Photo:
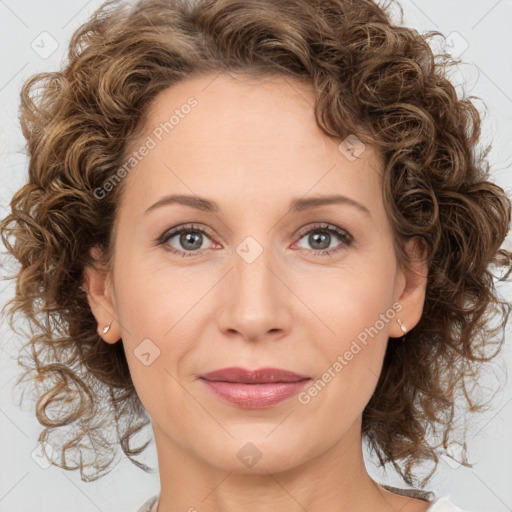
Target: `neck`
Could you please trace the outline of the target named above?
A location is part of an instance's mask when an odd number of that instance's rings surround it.
[[[367,474],[363,459],[359,420],[351,428],[346,435],[323,453],[292,467],[287,467],[283,457],[262,456],[261,460],[250,469],[243,471],[239,462],[231,467],[220,467],[213,465],[177,444],[153,423],[158,456],[161,488],[157,512],[189,511],[194,512],[233,512],[243,510],[254,512],[268,512],[272,510],[284,510],[336,512],[347,510],[355,512],[371,510],[387,511],[392,509],[384,491]]]

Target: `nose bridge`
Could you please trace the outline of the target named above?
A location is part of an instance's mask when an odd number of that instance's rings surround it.
[[[238,303],[247,306],[252,305],[256,314],[257,309],[262,311],[269,306],[272,301],[276,299],[279,293],[275,275],[271,269],[275,264],[275,260],[270,242],[271,236],[267,237],[267,243],[265,247],[254,236],[247,236],[236,248],[236,254],[234,257],[234,266],[235,294],[238,298]]]
[[[278,272],[275,268],[279,265],[272,249],[271,236],[265,237],[269,245],[264,247],[254,236],[247,236],[235,249],[233,256],[233,269],[229,276],[223,309],[219,317],[221,323],[220,327],[224,330],[235,330],[247,338],[255,339],[264,335],[271,330],[282,329],[286,328],[287,320],[290,316],[286,311],[287,300],[284,295],[286,288],[277,276]]]

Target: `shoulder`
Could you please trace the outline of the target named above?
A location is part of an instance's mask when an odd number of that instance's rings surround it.
[[[435,501],[432,505],[426,512],[463,512],[465,511],[457,506],[446,497],[444,497]]]
[[[383,484],[378,484],[383,488],[393,493],[411,498],[422,500],[431,504],[426,510],[425,512],[467,512],[457,506],[447,497],[436,498],[436,496],[434,492],[415,489],[403,489]]]
[[[155,495],[149,499],[145,502],[143,504],[136,512],[152,512],[153,507],[157,501],[159,496]]]

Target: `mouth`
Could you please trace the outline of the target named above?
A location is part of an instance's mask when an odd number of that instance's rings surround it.
[[[202,379],[212,382],[223,382],[251,384],[285,383],[302,381],[310,377],[302,375],[287,370],[274,368],[263,368],[254,370],[250,370],[238,367],[230,367],[217,370],[201,375]]]
[[[265,368],[254,370],[249,370],[237,367],[230,367],[210,372],[200,376],[208,389],[219,399],[241,408],[261,409],[274,406],[298,394],[312,378],[292,372],[287,370],[272,368]]]

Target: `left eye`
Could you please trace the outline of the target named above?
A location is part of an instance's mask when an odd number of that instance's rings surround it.
[[[336,226],[327,224],[327,225],[316,226],[308,230],[301,236],[301,240],[307,237],[307,242],[314,248],[314,254],[323,255],[330,255],[339,251],[345,247],[349,246],[352,242],[352,238],[346,231],[341,229]],[[330,247],[331,243],[333,240],[333,236],[343,242],[334,247]]]

